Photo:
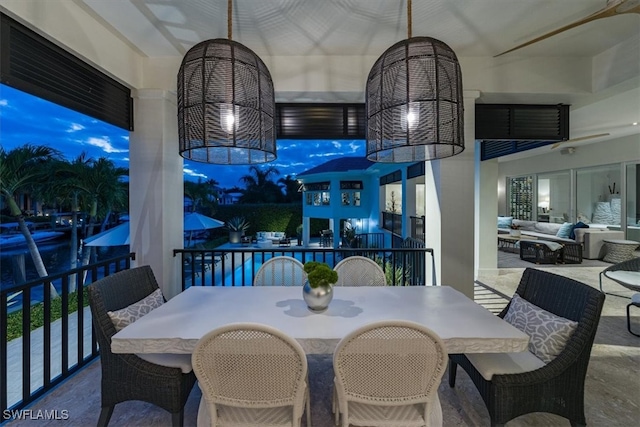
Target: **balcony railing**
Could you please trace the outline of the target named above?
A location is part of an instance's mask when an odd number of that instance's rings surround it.
[[[395,235],[402,236],[402,215],[400,214],[383,211],[382,214],[382,223],[383,227],[382,228],[389,231]]]
[[[410,216],[411,228],[411,238],[422,240],[424,243],[425,239],[425,216],[418,217]]]
[[[332,267],[343,258],[353,255],[365,256],[375,260],[385,272],[389,286],[436,285],[435,274],[435,263],[433,250],[429,248],[354,248],[342,249],[320,248],[275,247],[268,249],[259,248],[219,249],[208,250],[198,249],[174,249],[174,256],[180,256],[182,260],[182,290],[192,286],[251,286],[259,268],[268,259],[275,256],[291,256],[303,262],[312,261],[325,262]],[[427,254],[431,255],[432,272],[431,279],[427,281],[426,260]]]
[[[131,260],[136,258],[134,252],[124,255],[31,281],[5,289],[0,289],[0,414],[4,414],[6,410],[19,410],[42,395],[98,356],[97,342],[93,333],[85,286],[103,277],[118,271],[130,268]],[[52,286],[60,296],[52,298]],[[70,283],[78,285],[70,290]]]

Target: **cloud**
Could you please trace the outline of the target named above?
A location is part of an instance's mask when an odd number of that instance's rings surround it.
[[[205,174],[200,173],[188,168],[183,168],[183,173],[188,176],[193,177],[207,178],[209,177]]]
[[[100,138],[96,137],[89,137],[86,142],[90,145],[100,148],[107,153],[117,153],[126,152],[129,150],[124,149],[120,149],[113,147],[108,137],[104,137]]]
[[[77,123],[71,123],[69,129],[67,129],[67,132],[74,132],[79,131],[85,129],[85,127],[84,126]]]
[[[0,106],[4,106],[2,107],[8,106],[9,103],[8,102],[6,99],[0,99]]]

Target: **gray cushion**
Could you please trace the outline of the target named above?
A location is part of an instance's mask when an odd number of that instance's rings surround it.
[[[554,223],[536,222],[533,230],[541,233],[553,235],[555,236],[560,228],[562,227],[562,224]],[[566,238],[567,236],[568,238],[568,232],[567,234]]]
[[[111,319],[117,331],[119,331],[129,324],[134,322],[143,316],[164,303],[164,299],[160,289],[156,289],[156,290],[141,300],[122,309],[115,311],[108,311],[107,313]]]
[[[530,336],[529,350],[544,362],[548,363],[554,359],[564,348],[567,342],[577,327],[578,323],[574,321],[558,316],[543,309],[535,305],[515,294],[511,302],[509,309],[503,319]]]

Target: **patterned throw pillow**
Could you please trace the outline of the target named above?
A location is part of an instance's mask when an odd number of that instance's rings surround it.
[[[143,299],[120,310],[107,312],[115,327],[116,331],[119,331],[129,324],[134,322],[143,316],[164,303],[164,299],[160,289],[156,289],[156,290]]]
[[[504,320],[528,335],[530,336],[529,350],[546,364],[552,361],[564,348],[567,342],[577,327],[578,323],[551,313],[529,302],[515,294],[511,302],[509,309],[504,318]]]

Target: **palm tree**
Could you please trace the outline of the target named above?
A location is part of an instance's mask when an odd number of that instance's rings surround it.
[[[273,203],[280,202],[283,198],[282,192],[280,188],[270,177],[281,174],[278,169],[272,166],[264,169],[261,169],[254,165],[249,167],[249,174],[243,176],[239,179],[244,183],[246,189],[242,190],[243,194],[240,199],[240,203]]]
[[[297,202],[301,202],[302,198],[302,193],[298,191],[301,184],[294,178],[290,175],[287,175],[283,178],[281,178],[277,181],[280,185],[284,193],[285,197],[285,202],[292,203]]]
[[[8,207],[11,215],[15,217],[19,225],[20,230],[24,236],[36,270],[40,277],[47,277],[48,273],[44,264],[37,246],[26,223],[23,213],[17,203],[16,198],[20,195],[32,191],[39,185],[47,181],[49,169],[44,165],[52,159],[60,158],[60,152],[50,147],[27,144],[7,152],[0,146],[0,192]],[[51,284],[53,298],[58,295],[55,289]]]
[[[80,210],[80,204],[83,195],[88,194],[87,188],[85,187],[84,178],[89,172],[91,165],[94,161],[92,158],[87,158],[87,154],[83,152],[75,159],[70,162],[64,161],[55,162],[53,166],[55,177],[52,194],[69,204],[72,215],[71,226],[70,265],[70,269],[74,269],[77,267],[78,255],[78,233],[77,229],[78,219],[78,213]],[[69,281],[69,292],[77,290],[77,282],[74,275]]]
[[[197,182],[189,181],[184,181],[184,195],[192,201],[191,212],[196,212],[201,208],[209,212],[202,212],[210,215],[214,215],[217,204],[218,193],[216,188],[219,183],[212,179],[203,182],[200,178]]]
[[[92,236],[97,218],[99,214],[106,215],[114,206],[123,205],[127,196],[125,186],[120,182],[120,178],[128,174],[128,169],[115,166],[114,162],[104,157],[101,157],[90,163],[90,167],[85,171],[86,173],[82,178],[83,183],[85,204],[88,212],[88,219],[84,238]],[[91,251],[84,247],[83,252],[82,265],[88,265],[90,257]]]

